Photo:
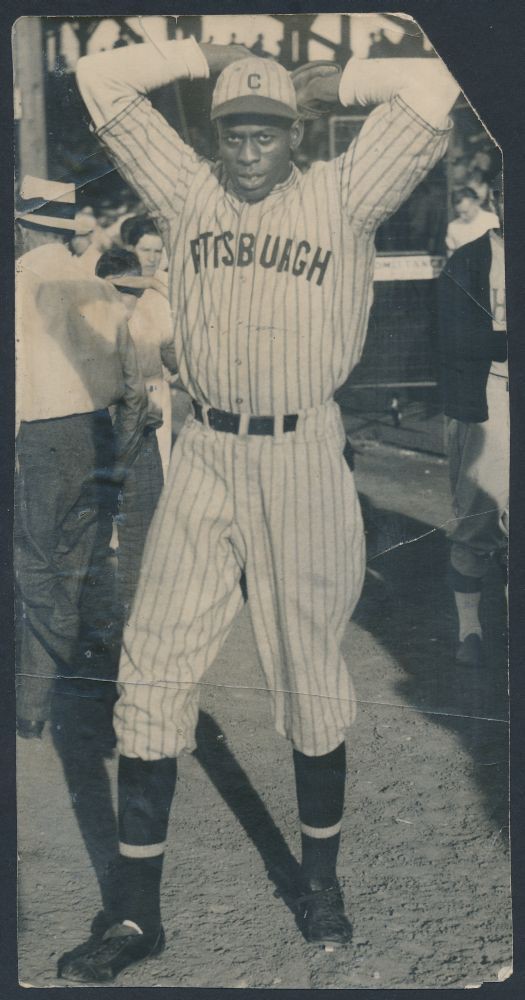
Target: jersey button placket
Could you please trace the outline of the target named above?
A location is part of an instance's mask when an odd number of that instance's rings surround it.
[[[234,368],[234,390],[238,390],[234,400],[235,406],[240,406],[244,402],[244,398],[239,391],[241,387],[240,379],[241,371],[241,355],[245,353],[241,346],[241,338],[243,334],[243,329],[246,325],[246,319],[244,313],[246,298],[243,292],[246,282],[246,275],[242,266],[238,264],[236,258],[235,269],[235,275],[237,279],[235,293],[236,334]],[[243,231],[245,217],[249,207],[244,203],[239,210],[237,229],[237,254],[241,235]]]

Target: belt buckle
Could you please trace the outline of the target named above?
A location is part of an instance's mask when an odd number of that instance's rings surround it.
[[[252,435],[269,436],[273,436],[275,432],[275,418],[272,416],[252,416],[249,420],[247,433]]]
[[[213,408],[208,409],[208,421],[211,428],[218,431],[228,433],[238,434],[240,425],[240,414],[233,414]]]
[[[250,434],[250,424],[252,419],[248,413],[242,413],[237,416],[239,416],[239,420],[238,435],[244,437]]]

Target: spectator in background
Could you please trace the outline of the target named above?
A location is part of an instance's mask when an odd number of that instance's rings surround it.
[[[458,155],[456,158],[451,160],[451,185],[455,188],[465,187],[468,183],[469,170],[468,159],[462,155]]]
[[[264,50],[264,36],[261,32],[257,36],[256,40],[251,47],[252,54],[261,57],[265,57],[269,54]]]
[[[135,229],[136,225],[139,220],[144,220],[148,217],[145,215],[130,215],[122,221],[120,226],[119,241],[121,248],[129,251],[134,252],[134,247],[131,246],[130,239],[131,231]]]
[[[440,375],[448,426],[449,472],[455,519],[451,532],[450,580],[454,593],[459,625],[457,660],[465,665],[478,666],[482,663],[482,632],[479,609],[484,577],[494,557],[506,571],[508,502],[509,494],[509,411],[506,324],[502,183],[500,173],[491,186],[501,232],[493,228],[455,252],[448,261],[438,281],[439,305]]]
[[[94,243],[100,253],[111,249],[115,246],[120,246],[120,235],[121,227],[124,221],[138,215],[137,199],[121,195],[120,198],[105,197],[100,201],[97,216],[97,226],[94,239]]]
[[[125,281],[125,277],[134,279],[141,276],[140,264],[136,255],[120,248],[113,248],[100,255],[96,270],[96,276],[105,279],[109,279],[109,283],[115,287],[126,310],[127,319],[131,319],[138,301],[144,291],[145,286],[143,282]],[[142,373],[143,375],[142,365],[138,364]]]
[[[121,240],[125,248],[135,253],[140,263],[142,274],[146,276],[152,276],[160,269],[163,251],[163,242],[153,221],[147,217],[133,216],[128,218],[121,224],[120,231]]]
[[[154,223],[147,215],[127,217],[121,225],[120,236],[122,245],[135,254],[139,260],[142,275],[157,278],[151,284],[134,319],[135,329],[135,337],[146,342],[152,336],[148,329],[154,324],[158,329],[157,334],[153,336],[154,342],[159,342],[166,346],[171,341],[173,324],[167,298],[167,256],[162,240]],[[157,432],[157,436],[162,461],[164,478],[166,478],[172,444],[171,397],[169,382],[170,365],[168,365],[163,380],[149,390],[156,393],[157,405],[161,408],[163,421]]]
[[[78,211],[75,220],[75,234],[71,242],[71,250],[77,256],[80,269],[87,276],[95,276],[97,263],[102,253],[112,247],[116,232],[119,233],[122,215],[125,211],[125,205],[118,206],[106,199],[102,199],[97,216],[91,206],[87,206]]]
[[[485,172],[475,165],[470,171],[467,186],[471,188],[475,191],[482,209],[489,208],[490,202],[490,188],[489,181]]]
[[[75,229],[74,234],[70,242],[70,248],[73,255],[80,257],[85,253],[92,242],[94,233],[96,228],[96,221],[93,209],[88,206],[76,212],[74,221],[75,225]]]
[[[474,154],[471,161],[471,169],[478,169],[486,176],[490,176],[491,168],[493,165],[493,150],[485,148],[480,148]],[[484,132],[482,130],[478,135],[478,141],[486,147],[487,145],[487,138]]]
[[[136,460],[128,472],[122,486],[118,522],[119,553],[118,558],[118,595],[123,623],[127,620],[138,581],[146,536],[163,487],[164,473],[158,438],[164,420],[168,421],[168,433],[171,444],[171,409],[165,402],[163,364],[172,372],[176,370],[170,310],[167,297],[153,287],[158,284],[153,274],[144,274],[138,256],[126,250],[114,249],[103,253],[97,265],[97,275],[104,278],[118,290],[127,309],[129,329],[135,345],[149,403],[149,417],[144,430],[140,449]],[[148,271],[153,266],[148,255]]]
[[[451,253],[463,246],[479,238],[491,229],[498,229],[500,224],[498,217],[494,212],[490,212],[481,208],[478,196],[471,187],[462,187],[452,193],[452,201],[457,217],[449,223],[446,236],[446,242],[447,250]]]
[[[71,252],[77,259],[79,266],[84,274],[94,276],[96,263],[100,255],[100,251],[95,241],[97,226],[96,219],[93,210],[88,207],[77,212],[75,216],[75,231],[70,243]]]
[[[97,221],[98,225],[101,229],[106,230],[115,225],[121,224],[122,217],[126,212],[126,207],[123,203],[118,201],[113,197],[105,196],[100,199],[97,215]]]
[[[25,252],[17,263],[16,318],[17,389],[17,454],[15,484],[15,565],[19,610],[17,616],[17,733],[25,739],[40,737],[49,714],[56,673],[74,675],[79,638],[82,590],[102,535],[111,536],[112,506],[119,469],[131,466],[139,449],[147,413],[146,396],[124,310],[116,292],[101,280],[83,278],[67,245],[75,233],[75,186],[27,176],[22,183],[17,213],[19,235]],[[118,403],[115,435],[107,407]]]

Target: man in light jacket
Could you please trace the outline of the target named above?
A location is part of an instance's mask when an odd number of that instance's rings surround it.
[[[55,674],[71,672],[79,633],[81,591],[101,532],[111,532],[112,500],[116,482],[137,455],[148,410],[144,384],[128,329],[125,311],[115,290],[98,278],[86,279],[66,245],[74,232],[75,192],[73,186],[26,176],[22,184],[17,212],[18,236],[25,251],[17,262],[16,331],[17,387],[17,448],[15,490],[15,567],[19,608],[17,619],[17,733],[23,738],[40,738],[49,712]],[[118,404],[114,430],[107,407]]]

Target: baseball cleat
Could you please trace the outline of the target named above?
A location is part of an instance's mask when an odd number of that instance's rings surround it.
[[[470,633],[459,645],[456,654],[456,661],[461,664],[466,666],[475,667],[481,666],[483,662],[482,647],[482,640],[479,635],[475,633]]]
[[[78,982],[93,983],[110,982],[123,970],[136,962],[159,955],[165,947],[165,935],[162,926],[156,935],[145,935],[134,925],[130,926],[125,922],[112,925],[101,937],[93,933],[89,940],[72,951],[66,953],[58,960],[58,977]]]
[[[297,913],[299,926],[306,940],[323,948],[327,952],[332,952],[337,948],[349,943],[352,936],[352,926],[345,913],[342,893],[338,881],[329,886],[315,889],[313,884],[308,891],[300,896],[297,901]]]

